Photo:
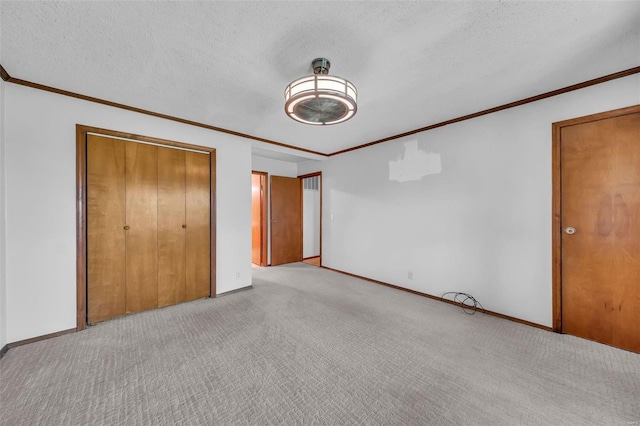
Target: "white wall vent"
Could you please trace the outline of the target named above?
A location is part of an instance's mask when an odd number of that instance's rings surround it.
[[[320,176],[318,175],[319,176],[315,176],[304,178],[303,181],[303,189],[307,190],[311,190],[318,191],[319,189],[319,180]]]

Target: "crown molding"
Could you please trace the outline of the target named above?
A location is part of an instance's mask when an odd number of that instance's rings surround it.
[[[0,75],[3,80],[12,83],[58,94],[143,114],[231,135],[265,143],[325,157],[330,157],[361,149],[441,127],[501,111],[577,90],[602,83],[640,73],[640,66],[635,67],[544,93],[473,113],[387,137],[328,154],[279,142],[215,126],[126,105],[51,87],[36,83],[11,77],[0,63]]]
[[[329,156],[333,156],[372,146],[437,128],[471,119],[519,106],[566,93],[609,81],[620,78],[632,75],[640,72],[640,66],[629,69],[604,76],[576,84],[509,103],[474,113],[441,122],[406,132],[367,143],[350,148],[330,153]]]
[[[11,77],[10,76],[1,64],[0,65],[0,79],[1,77],[3,81],[9,81]]]
[[[0,64],[0,72],[2,75],[2,79],[8,82],[49,92],[82,100],[109,106],[159,118],[177,122],[214,131],[278,146],[325,157],[329,154],[319,152],[294,146],[279,142],[247,134],[223,128],[202,123],[182,118],[160,113],[106,100],[48,86],[33,82],[11,77]]]

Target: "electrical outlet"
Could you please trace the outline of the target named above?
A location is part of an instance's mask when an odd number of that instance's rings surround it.
[[[236,272],[236,280],[239,280],[240,278],[240,272]]]
[[[413,280],[413,273],[412,271],[408,271],[408,278],[409,280]]]

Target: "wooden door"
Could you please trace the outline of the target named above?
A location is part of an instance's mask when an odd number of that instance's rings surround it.
[[[253,172],[252,175],[252,263],[261,266],[267,266],[267,239],[266,196],[266,180],[267,174],[263,172]]]
[[[186,255],[186,301],[209,296],[211,279],[210,234],[211,219],[210,208],[211,204],[210,193],[210,155],[207,154],[185,151],[186,183],[186,235],[185,239]]]
[[[271,176],[271,265],[277,265],[301,261],[302,257],[302,200],[301,179],[277,176]]]
[[[186,205],[186,180],[185,151],[175,149],[158,147],[158,154],[158,303],[158,307],[172,305],[186,300],[186,265],[185,237],[186,217],[185,213]]]
[[[87,301],[88,314],[87,321],[92,324],[110,318],[126,314],[125,259],[125,156],[124,141],[88,134],[87,141]]]
[[[78,125],[76,142],[77,186],[77,268],[76,293],[78,330],[86,329],[86,325],[123,315],[211,295],[215,297],[215,233],[215,149]],[[132,136],[143,143],[129,140]]]
[[[640,353],[640,135],[640,107],[635,112],[621,111],[621,115],[607,114],[590,118],[586,121],[560,126],[561,184],[561,323],[563,332]]]
[[[152,145],[135,143],[125,143],[126,212],[126,298],[127,312],[131,313],[156,308],[158,304],[158,251],[157,240],[158,182],[158,162],[157,147]]]

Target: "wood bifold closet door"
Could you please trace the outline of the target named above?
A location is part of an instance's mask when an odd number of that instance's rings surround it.
[[[561,316],[563,332],[640,353],[640,112],[603,118],[597,117],[590,121],[568,124],[561,128],[561,255]]]
[[[210,291],[210,157],[206,154],[94,135],[87,135],[87,317],[90,324],[129,313],[137,312],[208,296]]]

